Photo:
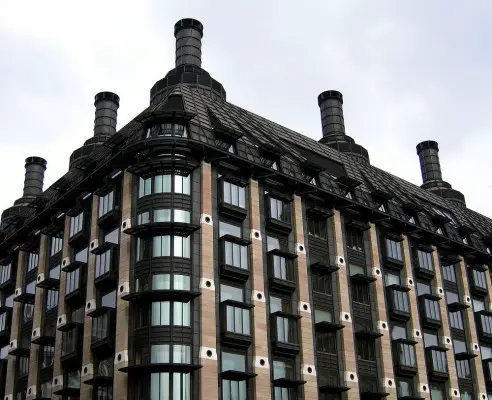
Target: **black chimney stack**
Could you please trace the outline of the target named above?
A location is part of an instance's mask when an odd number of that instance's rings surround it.
[[[119,97],[117,94],[110,92],[101,92],[96,95],[94,104],[96,108],[95,110],[94,133],[95,136],[100,135],[110,136],[116,133],[117,115],[117,111],[119,107]]]
[[[450,183],[443,181],[439,158],[439,151],[438,142],[429,140],[419,143],[416,147],[417,153],[419,157],[423,182],[421,187],[453,202],[460,207],[466,207],[465,197],[462,193],[452,188]]]
[[[25,170],[26,168],[23,195],[24,198],[31,198],[39,196],[43,192],[44,176],[45,171],[47,166],[47,161],[40,157],[28,157],[25,161]]]
[[[345,130],[343,110],[343,96],[341,92],[334,90],[330,90],[322,93],[318,96],[318,104],[320,108],[321,116],[323,137],[319,141],[319,142],[348,155],[360,162],[366,163],[370,163],[369,155],[366,149],[355,142],[350,136],[346,135]]]
[[[174,34],[176,41],[175,66],[178,67],[182,65],[194,65],[201,68],[201,40],[203,36],[203,25],[197,20],[191,18],[187,18],[178,21],[175,25]]]

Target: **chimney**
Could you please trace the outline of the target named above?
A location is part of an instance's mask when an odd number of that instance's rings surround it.
[[[423,183],[420,187],[451,201],[461,207],[466,207],[465,197],[462,193],[452,188],[451,184],[445,181],[443,181],[439,158],[439,151],[438,142],[429,140],[419,143],[416,147],[417,153],[419,157]]]
[[[179,21],[175,24],[174,33],[176,40],[176,46],[175,63],[176,67],[183,65],[193,65],[201,68],[201,40],[203,36],[203,25],[197,20],[191,18],[187,18]]]
[[[44,175],[47,165],[47,161],[42,158],[38,157],[28,157],[25,161],[25,170],[26,168],[23,195],[24,198],[30,198],[39,196],[43,191]]]
[[[111,92],[101,92],[96,95],[94,104],[96,109],[95,108],[94,136],[103,135],[108,136],[112,135],[116,132],[117,116],[117,111],[119,107],[119,96]]]
[[[321,112],[322,128],[323,137],[328,141],[332,141],[343,140],[345,133],[343,110],[343,95],[338,91],[330,90],[322,93],[318,96],[318,103]]]

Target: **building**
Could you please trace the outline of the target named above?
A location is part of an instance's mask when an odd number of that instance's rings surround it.
[[[370,165],[369,153],[345,133],[341,93],[327,90],[318,97],[323,131],[318,142],[228,103],[224,87],[201,67],[202,23],[186,18],[175,25],[176,67],[152,87],[149,107],[123,128],[116,132],[118,96],[105,91],[96,95],[94,136],[71,154],[68,172],[43,192],[46,161],[38,157],[27,158],[23,196],[2,214],[0,245],[0,392],[5,400],[32,399],[122,399],[183,400],[210,399],[418,399],[491,399],[492,387],[492,303],[488,293],[492,285],[487,265],[492,265],[492,221],[466,207],[464,196],[441,178],[437,142],[427,141],[417,145],[424,185],[418,187]]]

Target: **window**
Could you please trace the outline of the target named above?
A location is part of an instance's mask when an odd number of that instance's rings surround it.
[[[437,214],[446,218],[450,220],[450,224],[457,226],[455,219],[451,213],[452,212],[446,211],[448,210],[439,209],[435,207],[432,207],[433,211]]]
[[[286,201],[271,197],[270,200],[270,218],[278,220],[284,222],[290,222],[290,203],[286,202]]]
[[[104,253],[96,255],[96,266],[95,277],[97,278],[107,273],[112,269],[111,266],[111,262],[112,250],[108,250],[104,252]]]
[[[449,320],[451,327],[457,329],[462,330],[464,329],[463,324],[462,314],[461,311],[457,311],[455,312],[450,312],[449,315]]]
[[[83,225],[84,221],[84,213],[80,212],[77,216],[71,217],[70,222],[70,233],[69,237],[73,237],[76,234],[82,231],[84,227]]]
[[[39,255],[35,253],[30,253],[28,254],[27,271],[30,271],[38,267],[39,259]]]
[[[440,314],[440,309],[439,302],[434,300],[428,299],[424,299],[424,304],[426,316],[428,319],[432,319],[438,321],[442,320],[441,319]]]
[[[457,354],[462,353],[466,353],[467,351],[467,347],[465,342],[460,340],[453,340],[453,345],[454,353]]]
[[[187,137],[188,137],[187,129],[185,125],[176,123],[163,123],[154,126],[148,129],[147,134],[147,138],[162,136]]]
[[[309,215],[311,216],[308,216],[308,233],[313,236],[323,239],[327,239],[326,219],[324,218],[317,217],[313,216]]]
[[[315,292],[331,295],[332,293],[332,276],[331,274],[323,275],[317,275],[313,274],[312,277],[312,290]]]
[[[294,366],[292,361],[287,361],[273,360],[273,380],[284,378],[291,379],[294,377]],[[290,391],[288,388],[274,387],[274,400],[291,400]]]
[[[467,379],[471,379],[471,373],[469,360],[456,360],[456,366],[457,374],[458,378]]]
[[[492,359],[492,347],[480,346],[480,348],[482,360],[488,360]]]
[[[234,243],[228,241],[224,241],[224,261],[226,265],[232,266],[238,268],[248,270],[248,248],[247,246]]]
[[[245,202],[245,188],[241,186],[225,181],[223,181],[223,202],[233,205],[237,207],[244,208],[246,207]]]
[[[40,350],[42,354],[41,358],[42,362],[42,368],[47,368],[53,365],[54,363],[55,351],[55,347],[53,346],[40,346]]]
[[[394,325],[391,328],[391,338],[392,340],[403,339],[407,339],[407,334],[406,329],[404,326]]]
[[[114,192],[112,191],[107,194],[99,198],[99,203],[98,216],[101,217],[106,214],[112,210],[113,210],[114,200]]]
[[[34,305],[32,304],[24,304],[23,307],[23,322],[27,322],[31,320],[32,320],[34,312]]]
[[[191,346],[187,345],[175,344],[161,344],[157,345],[151,345],[150,352],[150,363],[172,363],[177,364],[181,363],[186,364],[190,364],[191,360]]]
[[[397,394],[398,398],[408,397],[412,397],[413,395],[413,385],[411,380],[407,379],[398,378],[396,381],[397,390]]]
[[[250,335],[250,310],[244,308],[233,306],[229,304],[225,306],[226,322],[226,331],[243,335]]]
[[[174,236],[167,236],[159,236],[153,237],[152,252],[152,257],[167,257],[171,256],[175,257],[190,258],[190,237]],[[170,247],[172,242],[172,248]]]
[[[458,294],[454,292],[450,291],[445,291],[446,302],[449,306],[449,304],[460,303]]]
[[[269,236],[267,236],[267,251],[270,251],[276,249],[281,249],[280,239],[275,237]]]
[[[169,373],[151,373],[150,398],[152,400],[191,400],[191,377],[190,373]]]
[[[492,335],[492,316],[484,315],[480,315],[481,326],[482,332],[487,334]]]
[[[369,290],[366,284],[363,283],[353,282],[351,284],[352,301],[354,302],[367,304],[369,301]]]
[[[401,279],[399,275],[392,273],[385,273],[385,286],[398,285],[398,287],[401,283]]]
[[[105,313],[97,316],[92,319],[92,342],[96,342],[108,338],[111,326],[110,315],[109,313]]]
[[[25,288],[25,292],[29,294],[35,294],[36,288],[36,281],[32,281],[28,283],[27,283]]]
[[[374,340],[372,339],[357,339],[357,356],[359,360],[373,361],[377,360],[375,358],[375,349]]]
[[[347,247],[353,250],[360,251],[364,251],[364,240],[363,235],[364,235],[362,231],[354,229],[348,229],[347,232]]]
[[[485,310],[485,302],[482,300],[473,298],[472,300],[473,308],[474,312],[476,312],[480,311]]]
[[[316,335],[317,347],[317,351],[330,354],[337,354],[336,341],[336,332],[317,332]]]
[[[452,282],[456,282],[456,275],[455,270],[455,266],[454,264],[452,265],[442,266],[443,278],[445,280]]]
[[[289,313],[291,312],[291,303],[290,299],[273,296],[270,296],[269,305],[270,303],[270,313],[274,313],[278,311]]]
[[[386,253],[387,257],[391,258],[396,260],[403,261],[403,257],[402,253],[401,242],[387,238],[385,239],[386,247]]]
[[[148,210],[147,212],[139,213],[137,216],[137,224],[140,225],[150,223],[150,213]]]
[[[50,256],[52,256],[56,254],[62,250],[63,244],[63,239],[61,233],[60,235],[52,237],[51,238]]]
[[[472,268],[473,282],[474,285],[481,288],[486,289],[487,289],[487,285],[485,273],[484,271],[477,270]]]
[[[82,249],[82,250],[75,252],[74,259],[74,261],[83,263],[87,263],[88,259],[88,249],[86,248]]]
[[[418,281],[416,283],[417,295],[420,296],[426,294],[431,294],[431,289],[430,284],[425,283]]]
[[[167,174],[165,175],[156,175],[153,177],[140,178],[139,183],[139,198],[154,193],[154,194],[163,193],[172,193],[170,192],[189,195],[190,193],[190,175],[186,176],[174,174],[174,175]]]
[[[27,357],[19,357],[18,360],[18,370],[19,376],[24,376],[28,374],[29,366],[29,358]]]
[[[219,221],[219,237],[221,237],[226,235],[230,235],[241,238],[241,227],[239,226],[224,222],[223,221]]]
[[[288,262],[285,257],[284,257],[277,255],[270,255],[271,259],[273,272],[273,276],[278,279],[287,280],[291,280],[290,276],[288,269]]]
[[[191,313],[190,310],[190,303],[163,301],[161,302],[152,302],[152,315],[151,322],[152,326],[190,326]]]
[[[49,310],[57,306],[58,306],[59,292],[56,290],[47,290],[46,293],[46,310]]]
[[[428,333],[424,332],[424,344],[425,348],[426,348],[439,345],[437,335],[432,333]]]
[[[0,315],[0,331],[2,331],[6,329],[7,327],[7,313],[3,313],[1,314]]]
[[[220,300],[222,301],[231,300],[241,302],[245,301],[244,300],[244,291],[242,288],[229,285],[221,284],[220,287]]]
[[[1,265],[0,268],[0,283],[3,283],[9,280],[11,275],[11,264],[6,264],[8,265]]]
[[[104,242],[116,244],[120,243],[119,242],[119,228],[118,228],[108,232],[104,232]]]
[[[61,265],[59,264],[51,268],[50,267],[48,274],[50,279],[55,279],[59,280],[60,278]]]
[[[79,288],[80,273],[80,269],[76,269],[76,270],[69,272],[66,273],[66,294],[67,294],[71,293]]]
[[[246,356],[241,354],[232,353],[223,351],[221,359],[222,365],[222,372],[231,371],[246,372]]]
[[[246,381],[233,381],[224,379],[222,382],[222,400],[247,400]],[[233,371],[246,372],[246,356],[239,354],[227,352],[222,352],[222,372]]]
[[[314,315],[315,319],[315,323],[324,322],[329,322],[329,323],[333,322],[333,319],[332,312],[324,310],[316,309],[315,310]]]

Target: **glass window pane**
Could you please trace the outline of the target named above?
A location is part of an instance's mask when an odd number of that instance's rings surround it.
[[[244,301],[244,293],[242,288],[232,286],[223,284],[221,284],[220,287],[221,293],[220,291],[221,301],[230,300],[232,300],[242,302]]]

